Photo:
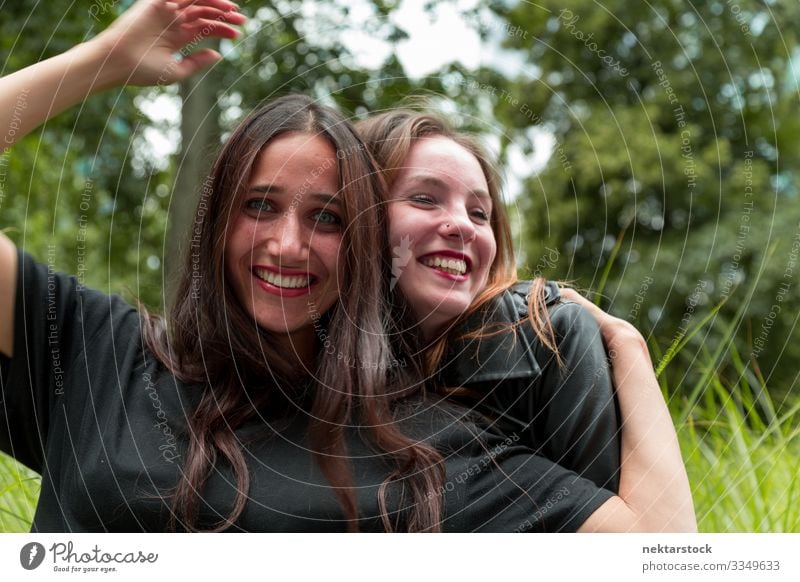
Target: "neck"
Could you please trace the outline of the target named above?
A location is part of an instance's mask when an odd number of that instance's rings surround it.
[[[313,329],[307,329],[288,334],[283,335],[278,338],[278,343],[284,353],[286,362],[301,373],[313,373],[316,368],[316,364],[319,353],[319,347]]]

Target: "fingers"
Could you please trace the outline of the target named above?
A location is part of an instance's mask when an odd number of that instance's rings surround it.
[[[560,288],[561,295],[565,299],[579,304],[592,315],[597,322],[604,340],[612,356],[616,348],[631,350],[641,348],[644,354],[648,354],[646,343],[643,337],[636,327],[630,323],[607,313],[573,289],[565,288]]]
[[[561,287],[559,288],[561,296],[565,299],[579,304],[591,312],[593,316],[597,319],[600,314],[607,315],[602,310],[572,288]]]
[[[142,4],[142,10],[149,8],[156,10],[162,19],[162,25],[166,31],[180,26],[183,31],[188,31],[191,37],[206,29],[215,34],[202,34],[201,37],[212,36],[223,38],[235,38],[238,34],[237,30],[229,25],[239,26],[247,22],[247,17],[238,12],[238,6],[226,0],[200,0],[177,2],[166,2],[158,0],[148,4]]]
[[[226,0],[176,0],[174,3],[178,5],[179,8],[185,8],[191,6],[204,6],[218,9],[222,11],[231,11],[238,10],[239,6],[233,2]]]
[[[243,24],[248,20],[245,16],[237,12],[238,6],[225,0],[198,0],[194,2],[186,2],[185,7],[180,10],[181,22],[181,29],[195,40],[205,38],[219,38],[232,39],[238,37],[239,31],[231,25],[238,26]]]
[[[182,30],[192,37],[192,41],[196,41],[205,38],[224,38],[231,39],[236,38],[239,34],[238,30],[222,22],[214,20],[199,19],[191,23],[187,23],[182,26]]]
[[[189,6],[181,12],[185,23],[190,23],[195,20],[202,19],[228,23],[236,25],[244,24],[247,20],[245,16],[235,11],[225,11],[213,7],[199,6]]]
[[[613,324],[625,322],[609,314],[583,296],[575,290],[570,288],[560,288],[560,292],[563,298],[576,303],[580,305],[591,314],[602,328],[607,327]]]
[[[218,52],[211,49],[202,49],[188,55],[179,62],[174,72],[175,78],[171,81],[181,81],[214,64],[222,58]]]
[[[560,288],[560,294],[566,300],[571,301],[580,305],[591,314],[602,328],[608,326],[616,321],[621,321],[605,312],[599,307],[587,299],[575,290],[571,288]]]

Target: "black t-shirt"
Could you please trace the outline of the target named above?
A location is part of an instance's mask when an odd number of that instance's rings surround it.
[[[76,278],[52,272],[20,250],[15,313],[14,358],[0,357],[0,448],[42,475],[42,490],[31,530],[40,532],[125,531],[165,531],[169,519],[170,495],[179,479],[186,443],[186,418],[198,399],[203,387],[181,383],[143,348],[139,312],[121,298],[82,288]],[[575,531],[612,493],[533,453],[516,439],[478,427],[458,407],[422,405],[408,425],[416,436],[434,444],[444,456],[447,474],[443,487],[445,531]],[[232,531],[346,531],[346,525],[335,495],[308,452],[305,419],[299,415],[276,424],[256,417],[235,432],[244,449],[252,481],[246,509]],[[377,490],[390,472],[355,427],[347,436],[363,531],[381,531]],[[203,493],[200,523],[211,523],[229,514],[236,489],[232,473],[224,463],[217,463]]]
[[[468,388],[470,395],[463,400],[490,417],[502,435],[520,435],[520,444],[609,490],[618,491],[620,464],[620,425],[613,386],[599,327],[592,315],[578,304],[561,300],[558,285],[549,281],[544,286],[548,320],[558,349],[558,358],[541,342],[528,318],[528,296],[531,290],[531,281],[523,281],[513,286],[468,318],[453,334],[455,338],[443,359],[440,371],[440,382],[447,386]]]

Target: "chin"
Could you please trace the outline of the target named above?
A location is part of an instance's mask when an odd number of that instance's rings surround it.
[[[292,313],[283,309],[277,309],[272,306],[254,306],[252,303],[247,306],[246,310],[249,315],[260,328],[268,332],[280,335],[292,334],[304,328],[312,326],[312,321],[307,313]]]
[[[435,328],[443,331],[447,331],[447,327],[468,310],[470,303],[466,303],[462,301],[454,301],[444,298],[439,302],[430,303],[424,311],[418,312],[418,321],[424,322],[425,327]]]
[[[453,292],[442,295],[436,299],[436,304],[439,312],[446,316],[457,317],[466,311],[471,305],[473,298],[461,293],[451,293]]]

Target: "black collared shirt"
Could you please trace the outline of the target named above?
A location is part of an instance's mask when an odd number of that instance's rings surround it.
[[[515,285],[472,316],[451,334],[458,339],[450,347],[441,369],[440,382],[449,387],[465,387],[471,391],[470,404],[489,417],[502,434],[520,436],[520,442],[545,457],[615,492],[619,489],[620,448],[619,417],[605,351],[599,329],[593,317],[578,304],[561,300],[557,284],[547,281],[545,288],[545,301],[561,359],[560,365],[552,352],[540,341],[527,317],[531,282],[524,281]],[[467,333],[481,330],[485,332],[477,338],[463,338]]]

